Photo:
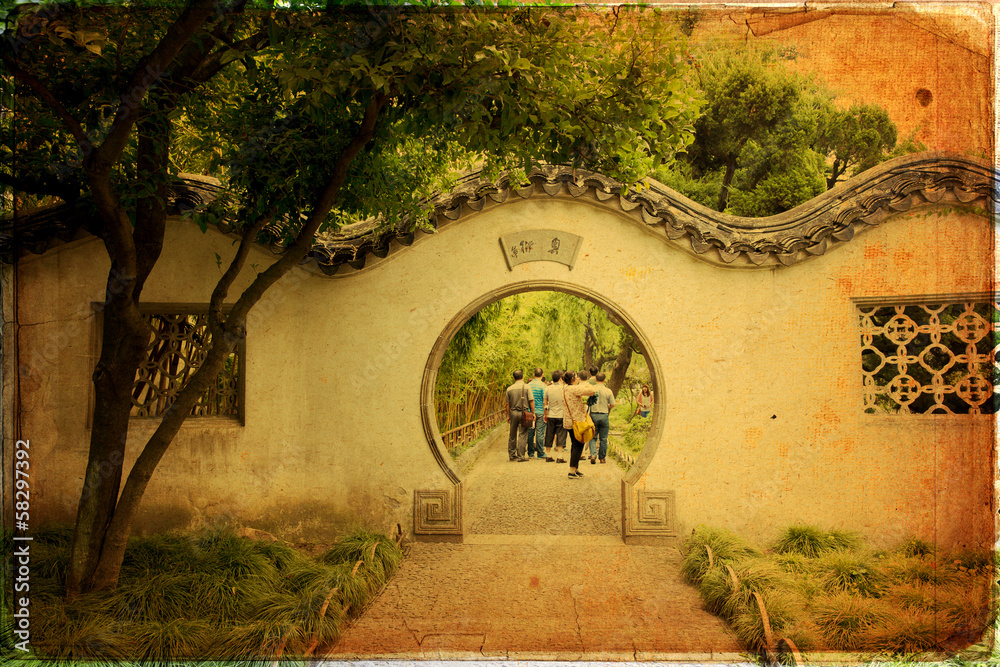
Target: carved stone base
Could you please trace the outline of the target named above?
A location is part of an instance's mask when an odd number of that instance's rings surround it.
[[[678,538],[675,508],[675,493],[671,491],[648,491],[644,489],[635,490],[633,485],[622,480],[622,500],[623,526],[622,537],[625,544],[674,544]]]
[[[461,504],[462,488],[460,483],[455,485],[449,490],[414,490],[414,531],[417,541],[454,541],[461,542],[463,533],[462,526],[462,509]]]

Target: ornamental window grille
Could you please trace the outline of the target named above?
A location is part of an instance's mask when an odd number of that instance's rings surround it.
[[[133,387],[131,417],[160,417],[174,401],[180,390],[206,358],[211,338],[206,313],[157,313],[144,314],[150,333],[146,359],[139,367]],[[192,409],[190,416],[197,417],[221,416],[242,418],[242,369],[245,347],[241,342],[228,357],[224,367],[206,393]]]
[[[1000,299],[995,295],[980,297],[963,297],[959,295],[935,302],[928,299],[921,303],[883,304],[859,304],[862,347],[861,357],[863,376],[864,411],[871,414],[995,414],[1000,406],[997,387],[1000,382],[1000,368],[997,364],[998,332],[1000,328]]]

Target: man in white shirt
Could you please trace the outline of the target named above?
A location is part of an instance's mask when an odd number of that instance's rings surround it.
[[[565,459],[561,456],[565,451],[567,433],[563,426],[564,408],[562,389],[565,385],[562,381],[562,371],[555,370],[552,374],[552,382],[546,389],[544,394],[543,419],[546,424],[545,431],[545,449],[547,462],[566,463]],[[557,459],[552,457],[552,448],[554,439]]]

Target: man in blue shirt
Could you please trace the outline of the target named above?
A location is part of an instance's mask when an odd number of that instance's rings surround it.
[[[538,367],[534,369],[534,376],[527,389],[532,393],[534,412],[536,416],[533,428],[529,428],[528,437],[527,458],[541,460],[546,458],[544,445],[546,425],[543,417],[544,411],[544,397],[546,386],[542,379],[544,372],[542,368]]]

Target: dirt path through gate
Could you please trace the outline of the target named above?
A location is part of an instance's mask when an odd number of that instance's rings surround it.
[[[731,661],[739,659],[739,645],[723,622],[703,610],[697,590],[681,581],[679,551],[673,547],[625,546],[620,537],[620,468],[615,464],[581,464],[584,479],[567,480],[568,465],[535,461],[509,463],[504,438],[486,452],[463,482],[465,503],[464,544],[415,543],[387,588],[326,657],[332,658],[464,659],[505,657],[510,659]]]

